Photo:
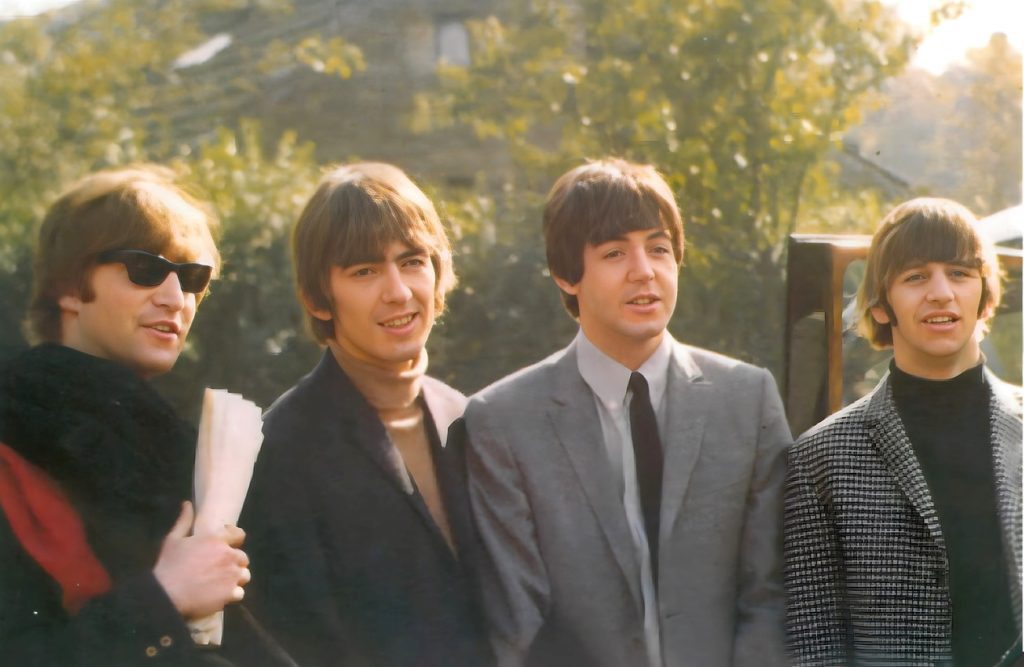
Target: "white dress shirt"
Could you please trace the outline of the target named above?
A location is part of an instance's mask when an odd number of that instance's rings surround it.
[[[580,330],[576,340],[578,367],[583,379],[592,390],[601,425],[605,447],[613,478],[619,485],[616,490],[622,499],[636,554],[640,563],[640,587],[643,599],[645,640],[651,667],[662,667],[658,605],[639,493],[631,434],[629,403],[633,397],[628,388],[631,371],[596,348]],[[650,396],[660,431],[664,429],[664,409],[668,370],[672,347],[672,339],[666,330],[658,349],[637,369],[648,382]],[[660,440],[666,441],[662,431]]]

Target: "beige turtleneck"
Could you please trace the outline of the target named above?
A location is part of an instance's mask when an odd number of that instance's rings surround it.
[[[359,358],[336,343],[330,345],[333,355],[343,370],[371,406],[375,408],[397,453],[388,453],[396,462],[397,472],[403,477],[410,475],[435,523],[454,554],[454,545],[449,522],[443,505],[421,405],[418,399],[427,363],[427,354],[425,350],[405,368],[376,364],[364,358]],[[412,493],[414,488],[403,478],[407,492]]]

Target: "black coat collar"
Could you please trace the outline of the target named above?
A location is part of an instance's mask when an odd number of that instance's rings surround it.
[[[85,521],[98,554],[109,566],[122,550],[117,545],[157,545],[177,517],[183,500],[189,498],[196,437],[193,427],[176,416],[175,411],[146,381],[124,366],[59,345],[44,344],[31,349],[11,360],[0,373],[0,440],[52,477],[69,497]]]

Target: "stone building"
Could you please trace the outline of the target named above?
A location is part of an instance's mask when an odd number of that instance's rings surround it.
[[[437,63],[469,64],[471,44],[466,21],[487,16],[498,3],[487,0],[294,0],[294,11],[272,15],[246,10],[218,14],[202,20],[210,40],[178,58],[176,86],[168,86],[171,121],[182,140],[193,142],[218,125],[233,125],[240,116],[260,119],[270,142],[288,128],[297,131],[301,139],[315,142],[318,159],[327,163],[366,158],[393,162],[437,186],[471,187],[478,173],[508,168],[501,151],[481,144],[465,127],[419,134],[411,129],[417,94],[437,84]],[[365,68],[346,79],[305,68],[284,68],[263,72],[253,53],[278,39],[293,41],[313,32],[326,41],[338,37],[360,49]]]

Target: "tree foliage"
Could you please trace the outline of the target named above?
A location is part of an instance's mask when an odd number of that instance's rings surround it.
[[[856,118],[860,99],[905,64],[911,40],[890,10],[873,0],[516,0],[502,5],[503,15],[471,23],[473,58],[469,67],[442,66],[436,91],[416,100],[418,129],[467,128],[510,159],[492,161],[512,168],[482,169],[475,184],[457,190],[420,175],[452,224],[460,283],[430,344],[432,371],[465,390],[475,389],[565,343],[575,331],[546,272],[539,223],[545,192],[558,174],[586,158],[613,154],[658,165],[678,193],[687,221],[687,254],[674,331],[681,338],[777,368],[781,354],[782,248],[808,201],[818,209],[837,204],[819,157]],[[223,220],[224,273],[201,310],[180,367],[161,384],[179,405],[194,406],[200,385],[222,385],[267,403],[310,367],[317,351],[302,334],[287,249],[287,230],[316,181],[318,166],[311,147],[291,132],[269,147],[258,125],[225,111],[197,135],[191,106],[205,100],[236,100],[261,93],[257,77],[301,68],[333,77],[359,76],[365,65],[357,45],[316,32],[287,33],[288,42],[249,40],[207,78],[191,76],[177,60],[243,12],[288,12],[288,0],[165,0],[159,3],[109,0],[89,5],[74,19],[45,17],[0,24],[0,323],[0,346],[24,345],[18,325],[24,312],[31,241],[44,208],[71,180],[98,168],[142,160],[166,162],[206,191]]]
[[[787,0],[517,0],[504,18],[493,17],[472,24],[474,51],[470,67],[443,67],[440,92],[420,100],[419,128],[466,124],[480,137],[498,139],[510,152],[518,169],[499,176],[493,201],[527,201],[497,220],[494,238],[504,249],[474,248],[481,256],[464,264],[489,266],[492,289],[477,299],[501,309],[507,288],[501,257],[530,258],[530,289],[546,289],[536,246],[540,241],[536,200],[557,174],[587,158],[612,155],[657,164],[677,192],[687,221],[687,252],[674,330],[687,340],[776,367],[781,357],[782,253],[785,235],[794,230],[808,176],[822,155],[856,119],[863,96],[905,65],[913,40],[891,10],[878,1]],[[496,351],[513,347],[518,330],[508,307],[504,324],[487,346]],[[553,310],[533,318],[538,338],[557,338]],[[526,290],[523,275],[512,273],[519,301]]]
[[[986,46],[970,50],[964,62],[937,76],[916,68],[887,82],[879,108],[866,116],[865,123],[854,133],[863,151],[914,183],[921,192],[960,200],[981,217],[1020,203],[1022,172],[1022,57],[1002,34],[995,34]]]
[[[284,135],[272,156],[264,155],[259,125],[249,120],[237,132],[221,128],[216,139],[201,146],[193,157],[175,159],[174,166],[209,195],[221,221],[223,232],[217,244],[224,258],[221,277],[215,281],[196,318],[186,351],[172,374],[160,379],[160,386],[181,406],[196,409],[201,386],[224,387],[237,391],[265,406],[314,365],[319,349],[303,334],[301,312],[294,295],[288,236],[293,220],[312,192],[319,175],[312,144],[297,144],[294,133]]]
[[[77,7],[77,15],[44,16],[0,23],[0,295],[0,352],[5,355],[26,344],[20,327],[28,296],[32,245],[44,209],[67,184],[96,169],[141,161],[167,162],[212,201],[222,223],[223,274],[202,306],[178,371],[161,384],[180,406],[195,409],[202,385],[225,386],[267,403],[310,366],[316,347],[302,342],[298,310],[293,296],[286,232],[319,176],[312,145],[299,143],[294,133],[286,133],[268,154],[263,148],[259,123],[234,120],[230,125],[212,127],[199,139],[181,136],[165,104],[193,93],[196,87],[176,65],[177,58],[207,39],[200,21],[235,12],[287,12],[291,4],[282,0],[166,0],[158,3],[109,0]],[[261,50],[248,47],[246,55],[273,71],[299,66],[322,72],[324,76],[350,76],[363,68],[360,50],[338,39],[323,39],[314,31],[286,43],[275,41]],[[243,70],[214,82],[221,93],[244,89],[257,73]]]

